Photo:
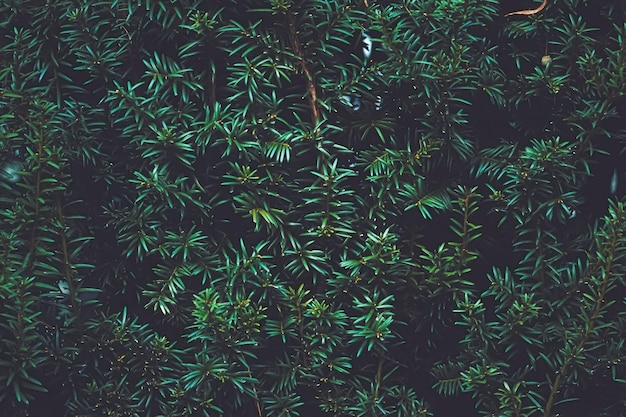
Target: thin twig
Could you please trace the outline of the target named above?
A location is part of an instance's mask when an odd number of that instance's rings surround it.
[[[317,105],[317,88],[313,76],[308,67],[296,30],[295,20],[292,13],[288,13],[289,35],[290,44],[296,56],[299,58],[302,71],[307,79],[307,86],[309,106],[311,111],[312,124],[317,125],[320,117]]]
[[[514,15],[532,15],[538,13],[543,10],[546,6],[547,4],[547,0],[543,0],[543,2],[536,8],[535,9],[523,10],[512,12],[505,14],[505,18],[506,17]]]

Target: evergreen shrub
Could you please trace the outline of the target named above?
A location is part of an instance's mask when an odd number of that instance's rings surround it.
[[[550,0],[538,13],[504,16],[511,11],[540,6],[538,2],[515,0],[238,0],[1,0],[0,13],[0,414],[8,416],[372,416],[626,416],[625,170],[626,6],[622,1]]]

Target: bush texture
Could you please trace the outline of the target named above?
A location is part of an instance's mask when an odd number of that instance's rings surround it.
[[[625,171],[626,7],[622,1],[551,0],[537,14],[505,16],[507,12],[538,7],[538,2],[483,0],[241,0],[57,0],[1,0],[0,9],[0,406],[5,416],[395,416],[626,416]]]

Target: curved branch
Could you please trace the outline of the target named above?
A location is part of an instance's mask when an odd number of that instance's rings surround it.
[[[514,15],[532,15],[538,13],[544,9],[545,8],[547,4],[547,0],[543,0],[543,1],[536,9],[524,10],[523,10],[512,12],[505,14],[505,18],[506,17]]]

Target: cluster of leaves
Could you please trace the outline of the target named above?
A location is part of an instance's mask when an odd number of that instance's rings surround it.
[[[319,1],[281,0],[166,1],[162,0],[39,1],[7,0],[0,5],[0,275],[0,406],[17,416],[37,415],[58,406],[58,415],[175,416],[280,416],[320,414],[332,416],[437,416],[452,412],[445,397],[455,395],[481,415],[550,417],[572,403],[617,416],[626,412],[623,393],[599,402],[583,394],[593,388],[624,392],[624,267],[626,213],[618,185],[624,171],[616,162],[625,135],[617,120],[624,115],[625,9],[618,0],[591,9],[579,0],[556,1],[538,16],[506,19],[496,0]],[[611,33],[600,36],[593,26],[600,18]],[[605,184],[608,193],[595,199],[596,184]],[[363,54],[363,35],[372,42],[370,53]]]

